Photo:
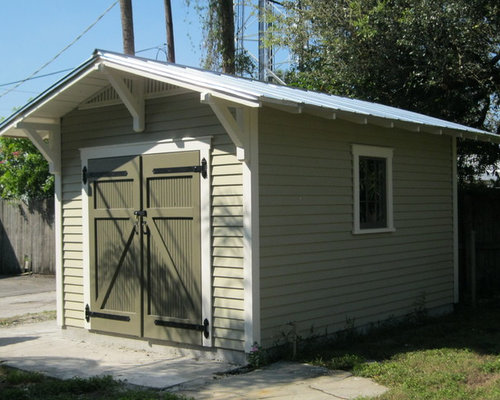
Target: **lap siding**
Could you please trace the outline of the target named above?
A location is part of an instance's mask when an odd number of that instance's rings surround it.
[[[199,96],[193,94],[183,94],[178,96],[148,100],[146,106],[146,133],[133,134],[130,113],[121,105],[73,111],[63,118],[62,125],[63,246],[64,306],[65,323],[70,326],[83,327],[84,310],[83,295],[82,209],[80,148],[104,145],[187,137],[212,136],[211,172],[212,214],[212,259],[214,316],[213,321],[214,344],[218,348],[242,351],[244,334],[243,287],[243,264],[242,169],[241,162],[236,159],[234,147],[208,106],[199,104]]]
[[[259,116],[261,271],[261,316],[263,345],[269,345],[289,328],[288,323],[294,322],[300,335],[306,336],[315,330],[331,332],[345,328],[346,318],[360,325],[411,312],[419,299],[425,299],[425,307],[449,306],[453,301],[453,238],[451,137],[425,134],[325,120],[305,115],[296,116],[264,109]],[[393,148],[394,217],[396,232],[383,234],[353,235],[353,186],[351,144],[363,144]]]

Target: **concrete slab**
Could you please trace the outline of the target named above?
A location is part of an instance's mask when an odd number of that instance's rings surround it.
[[[128,345],[128,341],[121,338],[103,336],[89,333],[82,329],[72,329],[62,330],[56,326],[56,321],[44,321],[46,322],[27,324],[0,329],[0,361],[8,365],[26,370],[39,372],[55,377],[66,379],[76,376],[84,378],[99,375],[111,375],[116,379],[122,380],[130,384],[162,389],[199,379],[211,379],[215,373],[224,373],[236,367],[228,363],[205,359],[199,359],[183,355],[181,351],[167,346],[164,351],[142,349]]]
[[[309,399],[313,400],[334,399],[353,399],[360,396],[373,397],[384,393],[387,389],[367,379],[356,377],[345,371],[331,371],[324,368],[299,363],[281,362],[248,373],[238,374],[227,374],[238,366],[223,362],[192,356],[192,352],[172,347],[151,345],[147,342],[90,333],[84,329],[70,328],[63,330],[53,320],[0,328],[0,362],[21,369],[39,372],[66,380],[75,376],[86,378],[98,375],[109,375],[133,385],[164,389],[198,399]],[[24,276],[0,279],[0,318],[55,309],[54,277]]]
[[[59,330],[54,320],[4,328],[0,328],[0,362],[26,370],[39,372],[63,379],[78,376],[84,378],[99,375],[111,375],[115,378],[134,385],[163,389],[198,399],[318,399],[353,399],[359,396],[376,396],[388,390],[367,379],[353,377],[350,373],[342,371],[330,371],[324,368],[299,363],[281,362],[248,373],[230,374],[237,366],[218,361],[184,355],[181,349],[163,346],[147,349],[148,343],[139,341],[89,333],[82,329]]]
[[[246,399],[310,399],[314,400],[331,399],[354,399],[361,396],[374,397],[382,394],[388,389],[365,378],[354,377],[349,372],[341,371],[331,371],[324,368],[304,364],[289,362],[278,362],[267,367],[245,374],[228,376],[211,382],[192,382],[176,387],[178,393],[196,399],[223,399],[227,400]]]

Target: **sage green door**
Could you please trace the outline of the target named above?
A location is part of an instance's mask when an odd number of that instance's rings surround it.
[[[93,160],[89,160],[89,212],[91,228],[90,252],[91,258],[91,309],[92,329],[191,344],[202,344],[201,282],[200,229],[200,174],[192,167],[200,164],[198,151],[184,152]],[[101,195],[103,185],[108,191]]]
[[[141,335],[141,286],[142,266],[140,261],[141,255],[141,241],[136,229],[134,211],[139,210],[141,205],[140,189],[140,159],[136,157],[118,157],[93,160],[89,160],[87,176],[89,182],[88,189],[89,209],[90,285],[91,298],[90,311],[100,313],[100,316],[92,317],[91,329],[137,336]]]
[[[145,210],[147,214],[147,222],[148,234],[145,238],[145,253],[147,258],[146,281],[146,293],[144,307],[144,337],[196,344],[202,344],[202,334],[198,331],[174,326],[201,325],[201,268],[200,245],[200,173],[183,170],[182,166],[193,166],[200,163],[198,152],[180,152],[169,154],[168,158],[160,154],[145,156],[143,160],[143,189]]]

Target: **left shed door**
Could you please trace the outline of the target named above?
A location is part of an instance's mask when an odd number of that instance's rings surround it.
[[[142,305],[141,292],[142,272],[141,253],[141,236],[138,231],[134,211],[140,210],[141,202],[140,180],[141,174],[141,158],[136,156],[127,156],[89,160],[87,173],[89,197],[90,290],[91,300],[90,309],[93,313],[91,325],[93,330],[97,330],[137,336],[141,336],[141,309]]]

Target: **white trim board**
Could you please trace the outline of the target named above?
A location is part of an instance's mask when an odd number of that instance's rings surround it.
[[[211,137],[195,138],[171,139],[158,141],[131,143],[126,144],[84,148],[80,149],[81,159],[81,167],[88,167],[88,160],[90,159],[152,154],[188,151],[200,151],[200,163],[203,158],[210,162]],[[201,264],[202,286],[202,317],[208,319],[211,328],[213,324],[212,310],[211,257],[211,228],[210,163],[207,168],[207,178],[200,179],[200,206],[201,228]],[[84,304],[90,304],[90,284],[89,280],[90,274],[89,267],[90,263],[89,244],[89,217],[87,187],[89,186],[82,183],[83,247],[84,300]],[[213,347],[213,329],[208,339],[203,336],[203,347]],[[85,321],[83,326],[87,329],[91,329],[91,324]]]
[[[250,353],[253,343],[261,343],[260,296],[260,243],[259,220],[259,185],[258,132],[258,110],[250,109],[248,114],[243,112],[245,116],[243,122],[248,130],[249,136],[246,159],[243,163],[243,191],[244,259],[244,318],[245,336],[244,348],[246,353]]]
[[[63,240],[62,209],[63,200],[62,197],[62,177],[60,172],[54,173],[54,200],[55,204],[54,213],[55,248],[55,259],[56,281],[56,301],[57,325],[61,328],[65,326],[64,307],[64,295],[63,262]]]

